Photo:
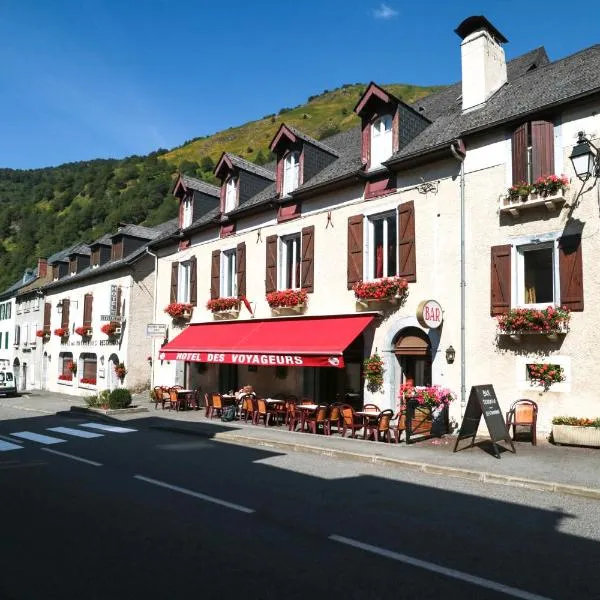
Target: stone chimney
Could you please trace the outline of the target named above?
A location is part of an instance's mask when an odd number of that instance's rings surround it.
[[[39,278],[43,278],[47,276],[48,268],[48,263],[46,258],[41,258],[41,256],[38,260],[37,275]]]
[[[462,93],[462,108],[463,112],[483,107],[485,103],[507,80],[506,58],[501,44],[509,41],[483,16],[473,16],[464,20],[455,31],[462,38],[461,49]]]

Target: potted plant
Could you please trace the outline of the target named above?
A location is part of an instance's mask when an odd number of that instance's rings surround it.
[[[600,418],[591,419],[587,418],[567,417],[558,416],[552,419],[552,438],[555,444],[564,444],[582,446],[600,447]]]
[[[401,277],[389,277],[370,281],[362,281],[354,284],[353,289],[355,296],[358,301],[370,301],[399,300],[402,304],[408,295],[408,284],[407,280]]]
[[[545,363],[536,363],[532,364],[528,364],[527,367],[530,381],[535,385],[538,385],[543,388],[543,391],[548,391],[552,384],[565,381],[564,369],[560,365]]]
[[[438,385],[426,386],[415,386],[411,383],[404,383],[400,387],[398,410],[405,415],[410,407],[411,418],[407,424],[411,434],[441,434],[445,433],[446,409],[455,398],[455,394],[448,389]]]
[[[59,374],[58,376],[58,380],[63,381],[72,381],[73,377],[73,375],[71,374]]]
[[[569,185],[569,178],[562,173],[561,176],[553,175],[547,175],[538,178],[531,187],[531,194],[537,194],[542,197],[546,197],[557,193],[566,191]]]
[[[165,307],[164,312],[168,314],[175,320],[189,320],[191,316],[193,305],[189,303],[181,303],[175,302],[171,303]]]
[[[372,392],[379,391],[383,385],[384,380],[383,379],[384,368],[382,358],[376,353],[365,359],[363,363],[363,375],[367,383],[367,388]]]
[[[48,341],[50,337],[50,332],[42,329],[38,329],[37,331],[36,329],[36,337],[41,338],[44,343]]]
[[[61,338],[66,338],[69,336],[69,332],[67,328],[63,328],[61,327],[54,330],[54,335]]]
[[[67,370],[73,375],[75,375],[77,372],[77,364],[73,361],[69,361],[66,365]]]
[[[510,202],[522,201],[526,201],[532,189],[531,185],[525,182],[521,182],[511,186],[507,192],[507,197]]]
[[[101,326],[101,332],[109,337],[113,337],[120,333],[120,327],[117,323],[113,322],[108,322]]]
[[[559,307],[549,306],[544,309],[538,309],[520,308],[512,309],[507,313],[497,317],[498,328],[499,334],[507,334],[518,339],[519,334],[545,334],[551,339],[555,339],[558,333],[567,333],[570,319],[570,310],[565,306]]]
[[[75,333],[81,336],[82,337],[90,337],[92,334],[92,329],[89,327],[85,326],[82,326],[75,328]]]
[[[117,376],[121,381],[122,382],[128,372],[123,362],[116,364],[114,368],[115,373]]]
[[[95,377],[93,378],[89,378],[83,377],[79,380],[81,384],[93,385],[95,386],[97,381]]]
[[[234,297],[222,297],[209,300],[206,304],[206,308],[213,313],[218,313],[231,311],[232,312],[239,311],[241,304],[241,299]]]

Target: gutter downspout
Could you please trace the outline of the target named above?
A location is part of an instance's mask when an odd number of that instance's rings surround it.
[[[152,318],[155,319],[157,312],[157,298],[158,276],[158,255],[154,253],[149,250],[148,246],[146,246],[145,250],[147,254],[154,258],[154,270],[155,278],[153,294],[154,295],[153,302],[153,314]],[[152,391],[154,388],[154,379],[155,368],[154,370],[156,353],[155,343],[157,338],[153,336],[152,339],[152,360],[151,375],[150,390]]]
[[[465,264],[466,260],[465,245],[465,180],[464,163],[466,152],[463,144],[461,140],[455,140],[450,146],[451,152],[455,159],[460,162],[460,331],[460,396],[461,420],[463,419],[466,402],[466,327],[465,323],[466,319],[466,268]]]

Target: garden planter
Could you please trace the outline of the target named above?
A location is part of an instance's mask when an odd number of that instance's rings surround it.
[[[600,427],[588,427],[565,425],[552,425],[552,432],[554,443],[559,444],[596,447],[600,448]]]

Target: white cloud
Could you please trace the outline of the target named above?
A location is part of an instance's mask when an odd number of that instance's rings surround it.
[[[387,5],[382,2],[379,7],[373,11],[373,16],[377,19],[381,19],[388,20],[393,18],[398,15],[398,11]]]

